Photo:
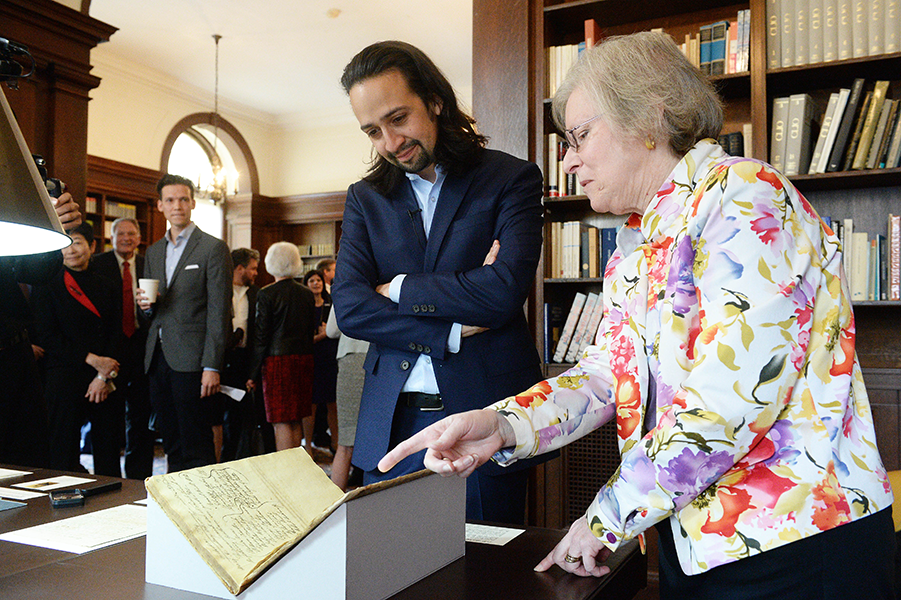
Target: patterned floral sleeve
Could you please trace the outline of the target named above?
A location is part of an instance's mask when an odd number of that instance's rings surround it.
[[[884,499],[879,480],[884,474],[872,434],[872,421],[854,350],[854,321],[841,279],[841,255],[837,239],[789,182],[763,162],[725,156],[714,144],[700,143],[682,161],[641,218],[628,222],[642,241],[631,252],[620,245],[605,277],[605,318],[597,340],[574,369],[493,406],[504,413],[516,432],[517,447],[496,458],[503,463],[565,445],[615,416],[623,461],[586,512],[592,531],[611,548],[675,513],[692,557],[679,556],[687,573],[697,572],[826,529],[873,511]],[[651,377],[656,388],[656,425],[642,436],[642,426]]]

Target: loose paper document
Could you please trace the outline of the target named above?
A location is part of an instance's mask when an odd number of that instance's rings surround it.
[[[220,385],[220,392],[230,397],[234,400],[239,402],[243,399],[246,394],[246,390],[224,385]]]
[[[465,538],[467,542],[481,543],[502,546],[525,531],[522,529],[517,529],[476,524],[466,523]]]
[[[0,479],[4,479],[22,476],[29,475],[33,473],[31,472],[11,469],[4,468],[0,468]]]
[[[1,540],[80,554],[123,542],[146,534],[146,507],[129,504],[77,516],[7,533],[0,535]]]
[[[74,487],[79,484],[92,482],[97,480],[93,479],[71,476],[60,476],[39,480],[13,484],[11,486],[25,489],[45,492],[61,488]]]
[[[27,506],[25,502],[21,502],[9,500],[4,500],[0,499],[0,511],[3,511],[11,509],[23,507]]]
[[[27,500],[47,495],[45,493],[32,491],[18,490],[11,488],[0,487],[0,498],[5,498],[17,500]]]

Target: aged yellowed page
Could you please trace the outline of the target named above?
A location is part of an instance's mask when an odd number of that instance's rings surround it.
[[[231,462],[153,477],[146,481],[147,491],[232,593],[237,594],[247,587],[265,568],[297,543],[336,508],[345,496],[301,447]]]

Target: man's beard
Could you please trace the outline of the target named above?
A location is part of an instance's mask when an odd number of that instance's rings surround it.
[[[398,153],[393,153],[389,155],[388,159],[391,163],[408,173],[417,174],[429,166],[434,163],[434,156],[417,140],[412,140],[398,151]],[[412,163],[405,163],[400,161],[396,158],[396,154],[400,154],[415,146],[419,147],[420,151]]]

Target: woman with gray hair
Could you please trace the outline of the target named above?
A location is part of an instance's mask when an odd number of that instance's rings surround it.
[[[277,280],[258,291],[256,309],[256,326],[251,367],[251,378],[247,383],[249,389],[254,387],[254,381],[262,376],[262,390],[267,419],[273,426],[277,450],[299,447],[303,441],[302,420],[312,414],[313,338],[317,325],[314,316],[314,298],[310,290],[293,279],[301,269],[301,259],[296,245],[286,242],[277,242],[268,249],[264,261],[267,270]],[[308,442],[307,451],[312,455],[312,447]]]
[[[542,572],[554,565],[581,576],[602,576],[610,552],[655,525],[660,537],[661,598],[893,598],[892,495],[877,447],[872,416],[855,349],[855,331],[839,240],[786,178],[765,162],[726,155],[714,140],[722,125],[722,105],[709,81],[686,60],[668,35],[647,32],[610,38],[582,55],[553,100],[554,117],[569,143],[563,167],[579,179],[594,211],[628,215],[604,277],[604,318],[595,339],[576,367],[483,410],[450,416],[399,445],[378,464],[384,471],[408,454],[427,448],[425,465],[439,473],[466,476],[490,458],[504,465],[558,448],[615,419],[622,464],[555,549],[535,569]]]

